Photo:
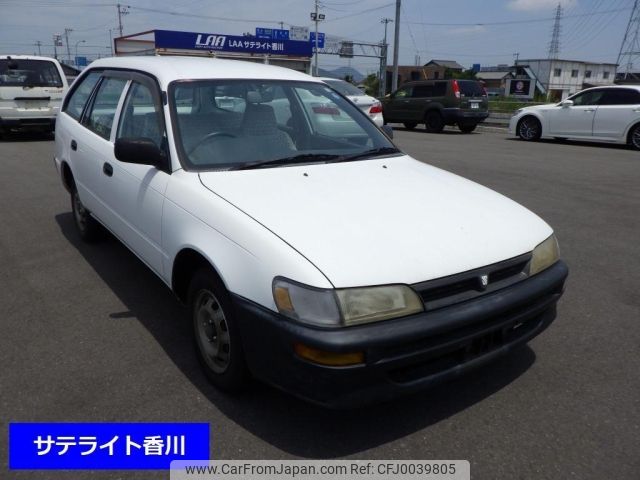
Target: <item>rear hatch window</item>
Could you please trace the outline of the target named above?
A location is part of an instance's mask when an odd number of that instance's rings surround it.
[[[56,65],[52,62],[45,60],[9,59],[0,59],[0,87],[62,87],[63,84]]]
[[[460,89],[461,96],[466,97],[482,97],[485,95],[484,91],[482,87],[478,82],[469,80],[458,80],[458,84]]]

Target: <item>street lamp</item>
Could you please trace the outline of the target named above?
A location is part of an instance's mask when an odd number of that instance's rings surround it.
[[[75,43],[75,56],[76,62],[77,62],[78,52],[78,44],[81,43],[86,43],[86,40],[80,40]],[[76,63],[76,68],[77,66],[77,64]]]

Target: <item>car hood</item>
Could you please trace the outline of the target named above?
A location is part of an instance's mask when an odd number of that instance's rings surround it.
[[[404,156],[343,163],[310,165],[239,171],[199,173],[203,185],[235,206],[276,234],[317,267],[335,287],[345,287],[397,283],[412,284],[485,266],[529,252],[552,233],[551,228],[533,213],[503,196],[475,183],[408,157]]]
[[[522,110],[522,112],[541,111],[549,110],[557,108],[557,104],[552,104],[537,105],[533,106],[525,107]]]

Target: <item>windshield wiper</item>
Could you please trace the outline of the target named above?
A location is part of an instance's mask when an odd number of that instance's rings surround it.
[[[339,157],[333,161],[334,163],[343,162],[353,161],[381,155],[386,155],[390,154],[401,153],[401,151],[394,147],[381,147],[357,153],[352,155],[342,156]]]
[[[292,164],[296,164],[307,163],[317,161],[324,161],[333,160],[341,156],[334,154],[321,154],[311,153],[309,154],[301,154],[293,156],[271,160],[266,160],[247,163],[232,167],[228,170],[244,170]]]

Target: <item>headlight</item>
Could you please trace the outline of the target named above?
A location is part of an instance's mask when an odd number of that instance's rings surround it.
[[[273,294],[276,305],[280,313],[290,318],[306,323],[322,326],[349,326],[401,317],[424,311],[423,303],[418,295],[410,287],[403,285],[396,285],[341,289],[332,290],[328,289],[317,289],[292,282],[285,279],[277,278],[273,284]]]
[[[530,277],[546,269],[554,264],[560,258],[559,251],[559,247],[555,235],[552,235],[537,246],[533,251],[532,258],[530,263],[529,272]]]

